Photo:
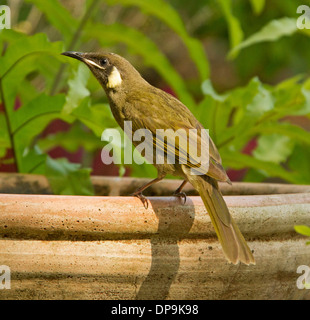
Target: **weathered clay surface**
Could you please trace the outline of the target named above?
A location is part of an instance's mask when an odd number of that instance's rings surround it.
[[[10,266],[13,273],[12,277],[11,290],[0,290],[0,299],[193,299],[310,299],[309,290],[299,290],[296,286],[297,275],[296,270],[298,265],[309,264],[309,249],[304,245],[304,240],[289,241],[251,241],[250,246],[255,251],[256,265],[249,267],[242,265],[235,266],[227,263],[217,242],[204,239],[187,239],[179,240],[154,238],[150,240],[86,241],[32,241],[12,240],[0,241],[2,262]]]
[[[52,194],[47,178],[39,175],[21,174],[14,174],[0,173],[0,193],[27,194]],[[298,185],[266,183],[246,183],[234,182],[232,186],[226,183],[219,183],[223,195],[244,195],[275,194],[310,193],[310,186],[304,185]],[[96,195],[101,196],[128,196],[138,189],[142,185],[151,180],[147,178],[113,177],[93,176],[91,178],[93,183]],[[145,190],[143,194],[150,196],[171,196],[176,189],[178,188],[182,181],[178,180],[164,179]],[[187,184],[183,190],[189,195],[198,195],[191,185]]]
[[[131,197],[100,197],[0,194],[0,264],[9,266],[12,273],[11,289],[0,290],[0,299],[310,299],[310,290],[299,290],[295,283],[299,276],[296,272],[298,265],[310,265],[310,247],[305,245],[306,239],[295,233],[293,226],[297,224],[310,224],[310,193],[226,196],[225,199],[236,222],[245,236],[256,260],[256,266],[232,265],[225,260],[208,215],[199,196],[188,197],[185,205],[176,197],[150,197],[148,210],[144,208],[139,199]],[[278,190],[283,187],[270,185],[268,190]],[[238,189],[246,189],[246,185],[239,184]]]

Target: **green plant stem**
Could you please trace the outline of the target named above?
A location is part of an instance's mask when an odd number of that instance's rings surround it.
[[[78,26],[75,33],[74,33],[71,41],[69,45],[68,46],[68,51],[73,50],[74,50],[76,44],[83,30],[83,29],[91,15],[93,11],[99,2],[101,0],[93,0],[93,1],[88,8],[85,13]],[[67,65],[63,64],[62,64],[59,69],[54,81],[51,89],[50,94],[53,95],[57,92],[58,86],[61,80],[64,71]]]
[[[19,171],[19,167],[17,159],[16,154],[15,144],[13,135],[10,121],[7,108],[5,101],[4,93],[3,88],[2,82],[2,78],[0,78],[0,94],[4,111],[4,114],[8,130],[10,141],[11,147],[13,154],[13,158],[15,162],[17,170],[18,173]]]

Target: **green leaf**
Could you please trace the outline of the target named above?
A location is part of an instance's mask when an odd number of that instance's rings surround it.
[[[294,228],[296,232],[302,235],[306,236],[310,236],[310,227],[303,225],[295,225]]]
[[[38,146],[45,152],[47,152],[58,146],[59,146],[72,153],[77,151],[81,146],[88,152],[93,152],[103,147],[103,145],[100,139],[91,132],[84,129],[80,123],[75,123],[68,131],[64,132],[58,132],[54,134],[50,134],[46,137],[42,139],[38,142]]]
[[[297,173],[296,175],[300,184],[309,184],[310,182],[310,161],[309,163],[310,155],[310,148],[300,144],[296,144],[294,149],[289,159],[288,164],[289,168]]]
[[[301,89],[301,94],[302,94],[304,99],[304,103],[301,106],[294,114],[297,115],[309,115],[310,113],[310,81],[308,80],[303,86]]]
[[[146,163],[140,165],[133,163],[134,164],[130,165],[131,175],[134,177],[139,177],[144,178],[148,177],[149,178],[153,178],[153,179],[157,177],[157,171],[155,167],[152,164]]]
[[[144,0],[108,0],[107,2],[110,4],[121,4],[124,6],[137,6],[145,13],[149,15],[153,15],[162,21],[178,34],[185,44],[193,61],[196,65],[199,72],[201,81],[203,81],[209,77],[209,66],[208,61],[205,54],[203,46],[201,42],[189,36],[186,30],[183,22],[181,18],[177,12],[168,2],[161,0],[146,1]]]
[[[62,44],[58,42],[56,43],[50,43],[45,34],[37,34],[29,37],[24,36],[18,37],[16,41],[10,42],[4,56],[0,56],[0,65],[2,66],[0,70],[0,77],[4,95],[4,99],[8,115],[11,121],[11,113],[12,113],[16,98],[18,94],[19,87],[26,75],[38,69],[38,56],[40,59],[44,56],[48,61],[52,56],[58,59],[62,59],[59,53],[62,49]]]
[[[267,177],[268,179],[268,174],[262,170],[260,170],[251,168],[249,169],[248,169],[245,175],[242,180],[244,182],[263,182]]]
[[[1,70],[0,71],[0,76],[2,79],[19,63],[30,55],[41,55],[43,54],[59,56],[59,52],[61,51],[62,47],[62,43],[58,42],[52,43],[48,41],[47,34],[39,33],[32,36],[22,37],[24,36],[19,37],[16,41],[10,43],[5,53],[5,55],[0,57]],[[35,69],[37,65],[33,64],[33,69]]]
[[[2,158],[6,155],[7,148],[1,147],[0,146],[0,164],[3,163],[3,162],[5,160],[1,159]]]
[[[281,135],[274,133],[276,134],[263,135],[258,138],[258,146],[253,152],[254,157],[260,160],[265,161],[273,162],[278,164],[285,161],[292,152],[293,151],[294,143],[291,139],[286,136]]]
[[[26,35],[25,34],[17,31],[13,29],[2,29],[1,32],[0,43],[2,47],[4,41],[5,42],[13,42],[19,39],[20,38],[24,37],[25,39]]]
[[[236,57],[239,51],[247,47],[261,42],[270,41],[275,41],[279,39],[284,36],[288,36],[293,34],[298,30],[296,26],[296,19],[292,18],[285,17],[277,20],[273,20],[266,25],[259,31],[248,38],[231,49],[229,53],[229,57],[234,58]]]
[[[232,1],[230,0],[219,0],[219,3],[225,16],[228,26],[229,31],[230,43],[231,48],[236,48],[240,43],[243,39],[244,36],[243,33],[239,20],[233,15],[232,10]],[[233,55],[237,55],[237,51],[235,51]]]
[[[275,101],[275,113],[272,117],[273,120],[277,120],[289,115],[305,115],[310,114],[310,82],[309,80],[302,84],[298,82],[302,79],[299,77],[295,77],[281,83],[272,89],[272,93],[274,97]]]
[[[36,97],[26,105],[21,107],[16,111],[14,111],[14,116],[12,119],[11,123],[13,134],[15,134],[29,124],[32,128],[33,126],[32,121],[44,115],[50,114],[59,115],[64,105],[65,101],[65,94],[60,94],[53,96],[49,96],[43,93]],[[39,132],[37,131],[43,128],[33,128],[35,132]]]
[[[60,119],[67,120],[60,113],[65,102],[65,96],[62,94],[56,95],[51,97],[43,93],[28,103],[28,104],[13,112],[12,117],[12,125],[13,136],[15,143],[15,153],[17,157],[17,162],[19,166],[19,170],[22,172],[27,172],[32,171],[37,164],[32,161],[28,151],[33,140],[53,119]]]
[[[90,95],[89,91],[86,87],[90,73],[89,69],[83,64],[81,62],[79,65],[78,63],[78,68],[75,72],[74,70],[73,76],[68,82],[69,86],[69,90],[66,96],[66,102],[63,108],[63,112],[66,114],[70,114],[71,113],[73,109],[77,108],[81,101],[86,97]]]
[[[73,110],[71,114],[77,119],[86,125],[89,129],[93,131],[96,136],[100,137],[104,129],[109,128],[113,128],[118,126],[112,114],[109,106],[105,104],[99,104],[91,105],[89,97],[85,97],[82,101],[78,107]]]
[[[214,89],[210,79],[203,81],[201,88],[202,86],[202,91],[204,95],[209,96],[213,98],[213,100],[220,102],[224,102],[226,100],[227,96],[228,95],[219,95]]]
[[[301,183],[301,179],[293,172],[289,172],[280,166],[272,162],[263,161],[247,155],[237,152],[226,149],[223,149],[221,152],[222,160],[225,165],[234,169],[252,168],[255,169],[265,171],[269,176],[281,178],[289,182],[299,184],[297,183]]]
[[[257,118],[257,117],[261,116],[268,111],[272,110],[274,107],[274,103],[272,95],[270,91],[265,88],[258,78],[253,78],[255,79],[252,79],[248,87],[248,88],[250,92],[254,92],[255,94],[251,102],[246,105],[247,116],[248,115],[251,117]],[[245,95],[249,94],[246,91]]]
[[[9,135],[6,121],[5,116],[4,114],[0,112],[0,148],[2,148],[6,149],[10,147],[10,139]]]
[[[230,93],[228,100],[230,107],[236,107],[232,120],[231,118],[232,126],[220,132],[219,137],[219,146],[226,145],[226,141],[231,141],[237,149],[240,149],[249,141],[252,128],[263,119],[263,117],[274,109],[274,100],[270,91],[260,82],[258,78],[253,78],[246,87],[236,89]]]
[[[269,134],[277,134],[289,137],[291,140],[302,142],[300,143],[310,144],[310,133],[299,126],[291,124],[287,122],[277,122],[272,121],[268,122],[263,122],[251,130],[251,135],[264,134],[268,135]]]
[[[210,80],[205,80],[202,85],[202,91],[205,96],[197,108],[195,108],[194,113],[206,129],[210,129],[210,134],[216,144],[217,140],[217,136],[219,132],[226,130],[228,123],[231,111],[231,105],[227,101],[230,94],[225,94],[221,95],[217,93],[214,89]]]
[[[17,150],[18,152],[23,151],[23,154],[18,154],[17,156],[17,160],[19,164],[19,172],[23,173],[40,174],[45,174],[45,164],[47,155],[42,153],[42,151],[35,145],[34,147],[30,147],[22,146],[22,147],[18,144]]]
[[[55,160],[47,156],[46,161],[46,175],[49,181],[50,185],[52,189],[55,194],[66,195],[87,195],[89,196],[94,195],[94,191],[93,186],[90,179],[90,173],[91,169],[80,168],[80,164],[76,164],[68,162],[68,160],[63,158]]]

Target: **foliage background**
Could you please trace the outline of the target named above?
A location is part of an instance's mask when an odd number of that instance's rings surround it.
[[[296,28],[297,8],[304,1],[254,0],[249,1],[235,0],[186,1],[182,0],[75,0],[13,0],[0,3],[9,5],[12,15],[12,30],[0,30],[0,171],[14,171],[46,174],[56,194],[93,194],[89,178],[90,174],[155,177],[156,171],[150,164],[126,166],[102,165],[100,157],[102,148],[108,141],[101,141],[102,130],[117,126],[112,116],[103,90],[82,64],[60,55],[64,50],[95,51],[101,48],[124,55],[150,83],[175,95],[186,104],[205,127],[210,129],[210,134],[220,150],[224,165],[233,181],[277,181],[302,184],[310,184],[310,87],[309,74],[310,30]],[[116,147],[121,151],[122,143],[116,141]]]

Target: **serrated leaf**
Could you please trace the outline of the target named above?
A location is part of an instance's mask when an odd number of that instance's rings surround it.
[[[89,96],[90,94],[89,90],[86,87],[90,73],[89,69],[83,64],[81,63],[79,64],[78,65],[78,69],[73,72],[73,76],[72,77],[68,82],[69,86],[69,90],[66,96],[66,102],[63,108],[63,112],[66,114],[70,114],[71,113],[73,109],[77,108],[81,102],[84,98]]]
[[[2,66],[0,70],[0,76],[2,79],[7,75],[9,71],[24,59],[25,59],[30,55],[36,54],[41,55],[44,53],[48,55],[53,55],[58,56],[62,48],[62,42],[55,42],[53,43],[48,41],[47,34],[39,33],[32,36],[24,37],[20,37],[15,41],[10,43],[5,53],[5,55],[0,57],[0,65]],[[33,68],[36,67],[34,63]]]
[[[93,186],[90,179],[90,173],[91,169],[81,168],[80,164],[71,163],[66,159],[63,158],[55,160],[47,156],[46,161],[46,166],[45,171],[51,187],[55,194],[64,195],[87,195],[89,196],[94,195],[94,191]]]
[[[252,117],[257,117],[262,115],[266,112],[272,110],[274,107],[274,103],[272,95],[270,91],[265,88],[264,87],[262,83],[257,79],[259,78],[255,78],[253,79],[252,79],[249,85],[249,90],[252,90],[251,86],[252,87],[253,87],[255,94],[251,102],[248,104],[246,106],[247,113]]]
[[[38,69],[38,56],[45,56],[47,60],[51,56],[61,60],[59,53],[62,49],[62,43],[59,42],[55,43],[50,43],[45,34],[37,34],[33,36],[26,36],[17,37],[17,40],[10,42],[4,56],[0,56],[0,65],[2,66],[0,70],[0,77],[6,106],[6,110],[11,121],[11,116],[20,84],[26,75]]]
[[[274,114],[272,118],[275,120],[282,118],[288,115],[305,115],[310,114],[310,81],[308,80],[303,84],[298,82],[298,77],[294,77],[281,83],[271,90],[275,99],[275,108],[276,114]]]
[[[294,145],[294,143],[289,137],[277,134],[270,134],[268,135],[263,135],[258,138],[258,146],[253,152],[254,157],[260,160],[273,162],[278,164],[285,161],[292,152]]]
[[[233,141],[235,148],[241,149],[251,137],[249,136],[253,127],[269,112],[271,112],[274,108],[274,100],[271,92],[260,82],[258,78],[253,78],[246,87],[234,89],[229,95],[228,102],[231,107],[236,107],[234,115],[231,121],[233,125],[225,130],[221,130],[219,137],[219,143],[220,147],[226,141]]]

